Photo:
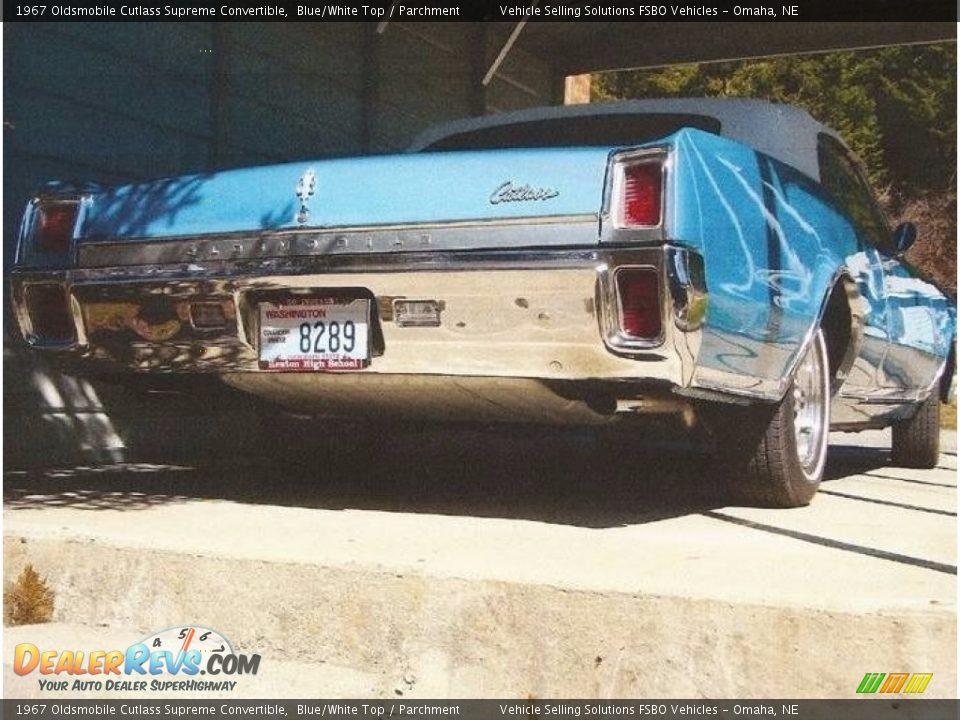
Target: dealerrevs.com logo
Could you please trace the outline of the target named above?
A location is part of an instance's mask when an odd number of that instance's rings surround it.
[[[233,691],[238,683],[233,677],[257,674],[261,658],[259,654],[247,655],[235,653],[231,644],[223,635],[214,630],[199,626],[187,626],[162,630],[128,646],[125,650],[71,650],[43,649],[31,643],[16,645],[13,664],[14,673],[24,676],[37,672],[40,691]]]

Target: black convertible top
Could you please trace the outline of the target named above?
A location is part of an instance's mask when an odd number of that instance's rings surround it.
[[[579,105],[543,107],[448,122],[430,128],[416,138],[410,150],[511,146],[504,138],[513,133],[518,136],[529,136],[529,126],[543,125],[546,129],[559,121],[592,118],[621,121],[632,115],[642,116],[646,122],[655,117],[671,118],[675,129],[688,126],[697,127],[746,144],[799,170],[819,181],[817,148],[819,134],[827,134],[844,143],[836,132],[814,119],[807,111],[794,106],[747,98],[674,98],[636,100]],[[598,144],[631,144],[621,139],[622,132],[614,135],[616,142],[602,141]],[[652,138],[640,136],[631,142],[642,143]],[[520,138],[513,145],[522,146],[526,143]],[[576,144],[563,142],[560,132],[557,144]],[[553,133],[547,132],[544,139],[548,142]],[[660,127],[671,128],[667,122]]]

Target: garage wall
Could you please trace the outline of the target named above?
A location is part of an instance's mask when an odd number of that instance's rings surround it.
[[[47,180],[88,180],[111,183],[236,166],[372,151],[402,150],[417,132],[437,121],[562,101],[563,79],[553,76],[549,62],[515,49],[487,88],[479,83],[512,27],[465,23],[391,24],[379,35],[374,24],[332,23],[6,23],[4,27],[4,268],[10,272],[20,214],[34,189]],[[166,450],[224,427],[224,416],[231,417],[237,438],[249,438],[259,419],[246,411],[243,398],[229,399],[214,387],[185,413],[182,400],[135,396],[128,391],[70,378],[36,359],[17,338],[5,288],[4,412],[20,421],[5,426],[5,460],[13,464],[129,460],[157,450],[157,435],[167,437]]]

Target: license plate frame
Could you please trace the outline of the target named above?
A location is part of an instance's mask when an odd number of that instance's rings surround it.
[[[257,354],[259,370],[275,372],[322,372],[355,371],[369,366],[371,353],[371,337],[372,321],[370,300],[362,297],[340,297],[320,295],[261,300],[258,304]]]

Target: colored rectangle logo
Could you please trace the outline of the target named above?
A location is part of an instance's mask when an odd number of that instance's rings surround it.
[[[859,694],[920,694],[924,692],[932,679],[933,673],[868,673],[864,675],[856,691]]]

